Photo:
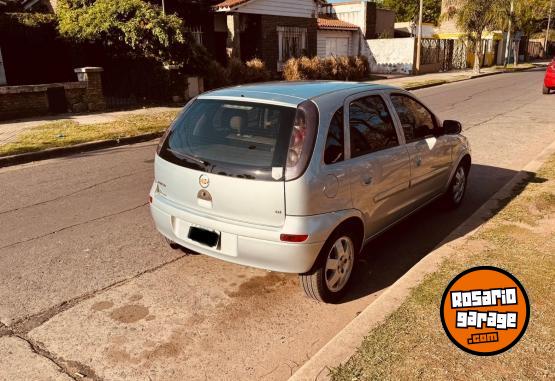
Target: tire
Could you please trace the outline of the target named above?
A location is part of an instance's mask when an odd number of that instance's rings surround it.
[[[549,88],[544,85],[542,91],[543,94],[550,94],[550,88]]]
[[[453,178],[450,183],[447,191],[443,197],[443,202],[446,208],[450,209],[454,209],[458,208],[461,204],[463,200],[465,194],[467,183],[467,179],[469,171],[469,168],[462,163],[457,167]]]
[[[326,303],[335,303],[341,299],[347,291],[351,282],[355,259],[360,248],[359,239],[355,233],[344,228],[340,228],[334,232],[326,242],[320,252],[315,267],[311,272],[299,275],[300,285],[307,296],[318,301]]]
[[[170,247],[171,249],[176,250],[181,249],[181,246],[175,242],[166,237],[164,237],[167,243]]]

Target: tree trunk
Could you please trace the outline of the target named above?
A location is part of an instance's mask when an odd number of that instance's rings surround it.
[[[475,42],[474,49],[474,60],[473,71],[476,75],[480,73],[481,62],[482,50],[482,42],[481,38],[477,38]]]

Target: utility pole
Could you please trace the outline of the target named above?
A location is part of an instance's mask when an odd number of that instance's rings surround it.
[[[514,9],[514,0],[511,0],[510,7],[510,13],[508,27],[507,37],[505,53],[504,64],[504,68],[506,68],[508,64],[509,60],[509,55],[511,39],[512,20]]]
[[[553,7],[553,0],[551,0],[550,3],[550,7],[549,11],[547,28],[546,32],[544,48],[545,54],[544,52],[545,57],[547,57],[548,49],[549,36],[550,32],[551,22],[551,18]]]
[[[422,33],[423,11],[423,0],[420,0],[419,9],[418,29],[417,36],[416,62],[415,67],[416,71],[415,69],[416,74],[420,74],[421,58],[421,51]]]
[[[163,15],[164,15],[166,14],[165,9],[165,0],[161,0],[162,10]]]

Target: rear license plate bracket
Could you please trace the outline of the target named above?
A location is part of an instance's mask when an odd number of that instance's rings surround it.
[[[205,246],[212,247],[212,248],[217,246],[220,240],[220,233],[215,231],[208,230],[200,227],[195,226],[191,226],[189,230],[188,237],[191,240],[201,244]]]

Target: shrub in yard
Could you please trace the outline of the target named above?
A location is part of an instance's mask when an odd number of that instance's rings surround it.
[[[236,58],[231,58],[226,68],[215,61],[210,62],[205,69],[205,84],[207,89],[211,89],[231,85],[236,85],[246,83],[267,81],[271,78],[271,74],[266,68],[265,63],[261,60],[256,58],[244,63],[240,60]]]
[[[255,58],[245,63],[246,69],[246,82],[260,82],[267,81],[271,79],[271,73],[267,69],[265,64],[261,59]]]
[[[212,89],[226,86],[230,84],[229,82],[228,75],[226,69],[220,64],[216,61],[210,61],[204,70],[203,76],[204,78],[204,84],[206,89]]]
[[[367,58],[363,56],[343,56],[337,57],[333,56],[323,58],[319,57],[307,58],[309,57],[293,58],[286,62],[283,73],[286,80],[344,80],[359,81],[368,79],[370,72],[369,64]]]

